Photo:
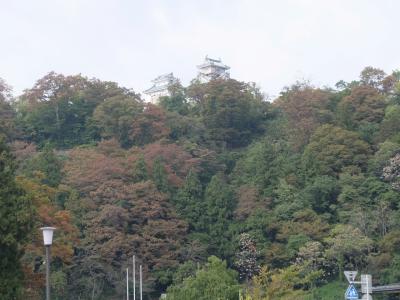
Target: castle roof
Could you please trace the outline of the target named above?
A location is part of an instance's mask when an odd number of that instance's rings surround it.
[[[167,90],[171,84],[172,84],[178,80],[174,77],[172,71],[171,73],[167,73],[159,76],[152,80],[153,84],[153,86],[143,92],[143,93],[148,94],[150,94],[158,92]]]
[[[151,94],[157,92],[162,91],[168,88],[168,85],[157,86],[153,85],[152,87],[142,92],[146,94]]]
[[[213,59],[206,56],[203,64],[197,66],[198,69],[201,69],[206,68],[212,66],[213,66],[226,70],[230,69],[230,67],[222,63],[221,59]]]
[[[173,81],[175,79],[172,72],[170,73],[163,74],[159,76],[152,80],[152,82],[156,83],[160,82],[169,81]]]

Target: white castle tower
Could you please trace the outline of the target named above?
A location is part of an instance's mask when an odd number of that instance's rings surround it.
[[[211,81],[209,80],[220,78],[227,79],[231,76],[230,75],[228,71],[230,67],[222,63],[221,59],[213,59],[206,56],[203,64],[197,66],[198,70],[198,73],[197,78],[201,83],[205,83]]]
[[[149,96],[149,102],[156,104],[158,101],[160,97],[166,96],[170,96],[169,89],[170,86],[174,84],[178,81],[173,75],[173,73],[167,73],[169,74],[164,74],[159,76],[153,80],[152,79],[153,86],[143,92],[145,94]]]

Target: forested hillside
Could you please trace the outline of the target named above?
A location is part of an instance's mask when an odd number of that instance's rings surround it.
[[[158,299],[161,293],[167,293],[167,300],[239,299],[239,293],[246,300],[287,299],[338,299],[343,296],[345,286],[342,271],[348,269],[369,272],[377,285],[400,281],[400,72],[386,74],[381,70],[367,66],[353,82],[338,81],[335,87],[316,87],[306,82],[298,82],[283,89],[277,99],[267,99],[255,85],[232,80],[215,80],[205,84],[194,81],[186,88],[178,84],[171,87],[171,96],[161,98],[159,105],[145,103],[139,94],[114,82],[50,73],[16,98],[4,80],[0,81],[0,234],[0,293],[8,298],[42,299],[44,290],[44,251],[40,227],[50,225],[57,228],[52,248],[52,292],[54,299],[123,299],[125,291],[125,270],[134,254],[144,269],[144,299]],[[379,299],[399,299],[386,295]]]

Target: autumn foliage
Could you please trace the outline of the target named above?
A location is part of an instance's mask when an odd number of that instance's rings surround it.
[[[52,249],[51,279],[53,296],[59,299],[120,299],[124,297],[126,267],[131,268],[132,256],[143,266],[145,299],[159,299],[161,293],[167,293],[167,299],[237,299],[238,295],[247,300],[286,299],[324,299],[327,289],[334,299],[342,297],[341,276],[343,269],[372,270],[375,282],[384,284],[399,281],[400,249],[399,195],[400,177],[400,72],[386,73],[368,66],[361,73],[359,78],[351,82],[339,81],[335,87],[316,87],[306,81],[284,88],[277,99],[267,99],[256,85],[231,79],[217,79],[204,84],[195,80],[187,87],[177,84],[170,88],[171,95],[162,98],[158,104],[145,103],[140,95],[113,82],[90,79],[81,75],[66,76],[52,72],[40,79],[15,100],[8,85],[0,79],[0,213],[1,217],[0,253],[4,267],[0,272],[0,290],[10,298],[42,299],[44,290],[44,252],[40,227],[50,225],[56,227]],[[9,260],[18,267],[10,269]]]

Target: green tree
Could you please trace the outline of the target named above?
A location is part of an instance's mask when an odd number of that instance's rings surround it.
[[[259,275],[254,277],[252,290],[247,293],[250,297],[245,299],[254,300],[269,300],[280,299],[284,300],[299,299],[304,299],[306,295],[305,290],[313,287],[316,281],[321,277],[322,273],[321,271],[310,271],[303,268],[305,267],[295,264],[283,269],[270,270],[266,267],[262,267]]]
[[[92,142],[100,139],[100,133],[103,129],[102,124],[97,124],[92,116],[95,109],[106,100],[112,98],[124,97],[138,99],[138,96],[130,90],[119,87],[115,82],[106,82],[95,79],[89,79],[80,75],[66,76],[52,72],[38,80],[32,88],[25,91],[16,103],[17,113],[17,124],[26,138],[41,145],[48,141],[60,147],[67,148],[75,145]],[[104,122],[114,116],[105,114],[105,118]]]
[[[370,153],[370,149],[368,144],[361,140],[357,134],[353,132],[345,130],[341,128],[330,125],[323,125],[315,132],[305,150],[302,158],[306,173],[308,176],[317,175],[325,175],[336,176],[344,170],[344,168],[349,168],[365,170],[368,157]]]
[[[309,203],[305,203],[300,195],[299,191],[294,185],[288,184],[286,180],[281,179],[277,188],[274,192],[276,197],[275,201],[276,205],[274,209],[274,214],[281,220],[288,220],[292,219],[293,215],[297,212],[307,207],[311,207]]]
[[[272,196],[276,188],[279,184],[279,178],[283,178],[289,173],[294,180],[296,175],[296,166],[298,163],[293,155],[291,155],[288,145],[285,141],[272,142],[266,139],[265,140],[256,142],[249,146],[247,150],[241,158],[237,160],[232,176],[232,180],[235,185],[251,184],[257,187],[262,194],[266,196]]]
[[[330,213],[334,212],[335,206],[340,190],[336,179],[332,177],[326,176],[319,176],[321,177],[316,177],[313,183],[306,186],[303,192],[303,196],[305,201],[311,204],[311,207],[318,213]]]
[[[205,208],[203,198],[203,188],[201,183],[196,172],[192,168],[186,177],[185,182],[183,186],[178,192],[175,198],[175,205],[177,210],[179,214],[185,218],[188,222],[191,228],[197,231],[204,230],[204,221],[201,217],[203,214]]]
[[[213,176],[205,191],[205,228],[207,228],[207,232],[209,237],[209,249],[210,253],[217,254],[223,257],[226,257],[232,253],[233,247],[231,240],[232,238],[231,233],[229,230],[229,226],[233,217],[233,213],[236,203],[235,197],[231,188],[225,181],[222,175],[218,174]]]
[[[377,89],[382,89],[382,87],[383,81],[386,75],[386,74],[383,70],[369,66],[368,66],[364,68],[360,74],[360,81],[363,85],[367,85]]]
[[[166,110],[172,112],[176,112],[182,115],[187,115],[189,112],[190,107],[187,99],[185,94],[185,90],[179,82],[174,84],[169,87],[170,96],[161,97],[159,100],[159,105]]]
[[[396,153],[400,148],[400,144],[389,140],[379,144],[377,150],[374,154],[374,155],[369,161],[369,171],[373,173],[375,176],[380,177],[381,175],[382,169],[389,164],[389,159],[395,155]]]
[[[261,93],[251,85],[231,79],[232,80],[213,80],[206,84],[193,83],[188,89],[188,95],[198,104],[194,109],[198,111],[203,123],[206,128],[206,133],[209,138],[218,144],[226,145],[231,148],[247,145],[251,140],[251,138],[263,132],[262,122],[266,115],[268,103],[263,101]]]
[[[143,105],[137,95],[126,95],[122,94],[111,97],[107,99],[97,107],[93,114],[93,119],[97,127],[99,128],[101,136],[105,138],[116,138],[123,147],[130,147],[133,143],[129,136],[132,124],[134,121],[143,110]]]
[[[183,283],[169,287],[167,294],[167,300],[207,300],[211,299],[230,300],[237,300],[239,293],[239,286],[237,280],[237,273],[233,270],[228,269],[226,262],[221,260],[214,256],[208,258],[208,263],[200,270],[196,272],[195,276],[190,276],[183,281]]]
[[[381,121],[379,135],[377,138],[379,141],[383,141],[387,139],[393,139],[391,140],[397,139],[397,141],[400,141],[400,121],[399,123],[400,117],[400,105],[391,105],[387,107],[385,111],[385,115],[382,122]]]
[[[44,177],[42,181],[43,183],[53,187],[57,187],[60,183],[62,179],[62,170],[63,164],[59,157],[56,154],[54,150],[50,145],[51,144],[46,144],[42,151],[38,154],[36,159],[34,159],[33,166],[37,171],[41,171],[44,175]]]
[[[139,155],[141,156],[135,161],[134,168],[133,176],[134,178],[134,182],[137,182],[144,181],[148,180],[148,175],[147,166],[143,155]]]
[[[15,299],[20,292],[22,277],[22,272],[20,263],[20,259],[22,255],[22,245],[26,239],[28,234],[31,229],[32,219],[32,209],[30,200],[16,183],[14,178],[15,170],[14,162],[9,150],[5,144],[4,139],[0,139],[0,295],[6,299]]]
[[[365,124],[366,123],[378,123],[383,119],[386,103],[383,96],[374,88],[368,85],[363,85],[352,88],[350,95],[344,97],[338,105],[338,118],[347,129],[356,129]]]
[[[152,173],[152,178],[158,190],[162,192],[167,192],[169,188],[168,185],[168,180],[164,165],[161,157],[159,155],[155,160],[153,164]]]
[[[11,88],[6,84],[4,80],[0,78],[0,139],[2,135],[8,138],[13,136],[15,132],[15,112],[11,106],[9,101],[11,97]]]
[[[27,139],[31,140],[39,144],[42,144],[49,140],[57,146],[67,148],[78,144],[87,143],[99,137],[97,133],[90,125],[92,113],[96,106],[102,102],[106,96],[110,94],[110,90],[115,90],[115,86],[109,83],[101,82],[95,79],[90,80],[80,75],[72,76],[66,76],[52,72],[38,80],[31,89],[26,90],[16,103],[17,111],[17,123]]]
[[[365,262],[366,256],[373,245],[372,240],[365,236],[360,230],[349,225],[337,224],[332,230],[330,234],[325,240],[328,245],[325,253],[328,258],[337,262],[339,270],[338,271],[340,277],[342,278],[343,271],[345,268],[358,270],[365,266],[366,260]]]

